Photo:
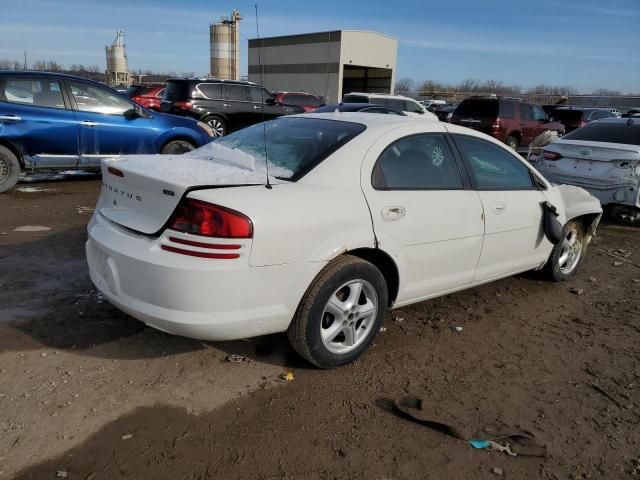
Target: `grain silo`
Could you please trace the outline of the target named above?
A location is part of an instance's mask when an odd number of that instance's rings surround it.
[[[110,46],[106,46],[106,62],[107,66],[106,71],[106,81],[109,85],[114,86],[124,85],[129,86],[130,82],[124,39],[124,32],[118,29],[116,38]]]
[[[210,73],[212,77],[229,80],[240,80],[240,30],[239,25],[242,18],[239,12],[234,9],[230,17],[222,17],[218,23],[210,24]]]

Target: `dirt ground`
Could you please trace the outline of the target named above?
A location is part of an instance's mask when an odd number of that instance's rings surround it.
[[[30,184],[39,191],[15,191],[0,196],[0,479],[163,479],[325,479],[502,478],[517,479],[595,479],[640,478],[640,227],[603,223],[577,279],[559,285],[532,274],[523,275],[392,312],[370,351],[352,365],[332,371],[316,370],[296,357],[283,334],[229,343],[207,343],[167,335],[151,329],[112,308],[92,287],[85,264],[85,229],[99,190],[98,180]],[[413,393],[443,412],[456,425],[479,433],[493,430],[530,431],[548,449],[546,458],[514,457],[494,451],[474,450],[465,442],[410,421],[393,411],[393,399]],[[248,361],[230,364],[224,358],[231,353],[246,354]],[[47,230],[13,231],[20,226],[42,226]],[[293,372],[293,382],[279,379],[284,372]]]

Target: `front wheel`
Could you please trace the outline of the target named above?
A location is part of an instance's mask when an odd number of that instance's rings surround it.
[[[181,154],[186,153],[192,151],[196,148],[194,145],[187,141],[183,140],[175,140],[169,142],[162,148],[161,153],[164,154]]]
[[[328,369],[352,362],[366,350],[381,327],[387,307],[388,295],[386,282],[381,272],[372,264],[357,257],[345,255],[335,260],[324,268],[310,286],[301,301],[287,333],[293,348],[303,357],[316,366]]]
[[[12,151],[3,146],[0,145],[0,193],[6,192],[15,186],[18,180],[21,170],[20,164],[17,158]]]
[[[575,276],[584,258],[586,252],[587,242],[584,228],[580,222],[576,221],[569,221],[563,228],[561,241],[555,245],[545,267],[546,272],[551,279],[555,281],[565,281]]]

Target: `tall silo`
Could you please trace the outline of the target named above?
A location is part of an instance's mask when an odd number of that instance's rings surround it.
[[[118,29],[116,38],[110,46],[106,46],[106,61],[107,65],[106,72],[106,80],[108,84],[114,86],[123,85],[130,86],[130,81],[124,39],[124,32]]]
[[[240,80],[240,21],[242,18],[239,12],[234,9],[230,17],[222,17],[218,23],[210,24],[210,73],[212,77],[230,80]]]

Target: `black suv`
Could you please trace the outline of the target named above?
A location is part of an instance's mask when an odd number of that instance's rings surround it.
[[[251,82],[222,80],[210,78],[201,79],[168,79],[162,102],[162,112],[190,116],[211,126],[216,137],[222,136],[232,131],[238,130],[257,123],[284,115],[304,113],[304,109],[299,106],[280,104],[268,90]]]

